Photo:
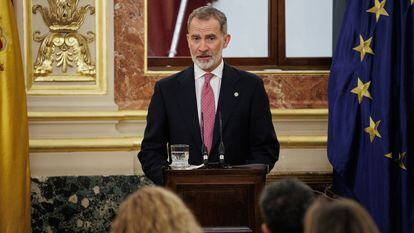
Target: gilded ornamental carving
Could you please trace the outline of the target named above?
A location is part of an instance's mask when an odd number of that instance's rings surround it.
[[[84,35],[78,32],[84,22],[86,13],[89,11],[91,15],[95,14],[95,8],[88,4],[84,6],[78,7],[78,0],[48,0],[49,8],[41,5],[33,5],[32,10],[33,15],[39,12],[50,31],[42,36],[40,31],[33,32],[33,40],[40,43],[33,71],[35,76],[46,76],[52,73],[54,66],[60,69],[62,73],[67,73],[69,67],[74,68],[79,75],[90,76],[95,76],[96,72],[96,67],[92,59],[88,43],[95,41],[95,32],[89,31]]]

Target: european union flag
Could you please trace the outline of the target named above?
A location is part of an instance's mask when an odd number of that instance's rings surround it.
[[[328,157],[334,168],[334,187],[339,187],[340,194],[355,198],[368,210],[383,233],[399,232],[414,233],[414,38],[414,0],[348,0],[340,35],[333,59],[329,84],[329,98]]]

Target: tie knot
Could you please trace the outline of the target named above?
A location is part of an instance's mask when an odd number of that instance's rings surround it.
[[[214,74],[210,73],[206,73],[204,74],[205,82],[207,83],[211,82],[210,81],[214,76]]]

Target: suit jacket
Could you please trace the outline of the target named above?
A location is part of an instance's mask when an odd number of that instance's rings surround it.
[[[255,75],[235,68],[225,64],[224,66],[214,128],[212,147],[209,157],[209,162],[216,162],[220,159],[218,155],[219,135],[219,122],[217,113],[221,111],[223,141],[226,149],[225,158],[226,164],[235,165],[254,163],[260,163],[269,165],[269,170],[273,167],[279,156],[279,144],[274,129],[267,95],[265,91],[263,81]],[[167,165],[167,144],[188,144],[190,148],[189,163],[197,165],[202,163],[202,141],[197,109],[194,73],[194,67],[189,68],[159,81],[155,85],[154,92],[148,109],[147,122],[144,136],[138,156],[145,174],[157,184],[163,184],[162,166]]]

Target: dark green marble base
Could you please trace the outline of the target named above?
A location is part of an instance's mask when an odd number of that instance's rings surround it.
[[[119,205],[127,196],[143,186],[153,184],[147,178],[140,176],[63,176],[59,177],[32,178],[31,189],[32,215],[32,232],[109,232],[111,223],[116,214]]]

